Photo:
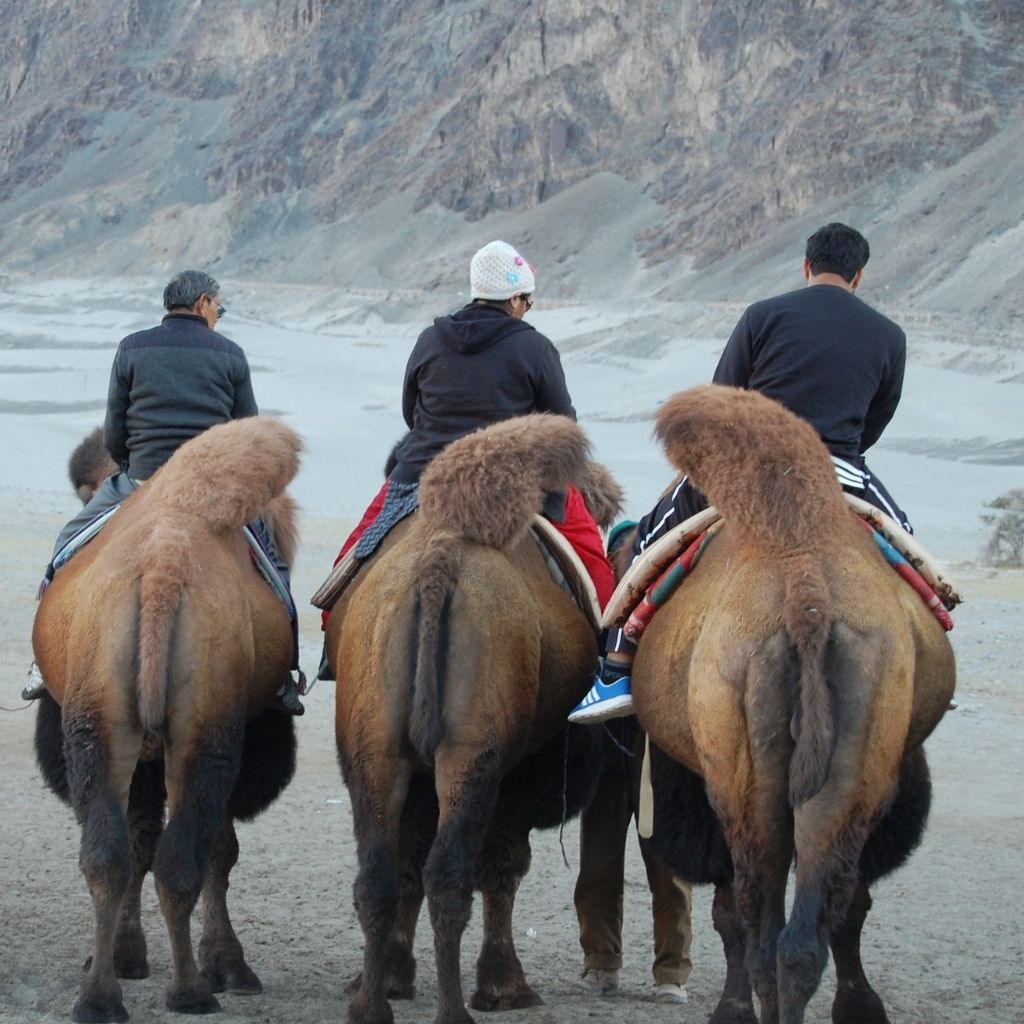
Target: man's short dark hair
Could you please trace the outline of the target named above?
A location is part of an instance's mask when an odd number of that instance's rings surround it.
[[[805,254],[812,274],[832,273],[840,275],[846,282],[851,282],[853,278],[867,263],[870,255],[868,242],[858,231],[842,223],[834,222],[820,228],[808,238]]]
[[[205,294],[212,298],[217,296],[220,290],[218,282],[204,271],[186,270],[178,274],[169,282],[164,291],[163,300],[164,307],[169,310],[178,307],[192,308],[201,296]]]

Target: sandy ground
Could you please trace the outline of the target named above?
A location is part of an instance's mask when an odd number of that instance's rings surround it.
[[[1022,768],[1021,743],[1024,575],[963,564],[954,568],[970,599],[958,612],[953,637],[960,665],[959,707],[948,715],[928,744],[936,796],[929,832],[907,867],[879,885],[865,935],[865,963],[896,1024],[919,1021],[1010,1024],[1024,1020],[1024,907],[1021,896]],[[356,862],[348,801],[336,763],[332,725],[333,684],[320,684],[308,700],[308,714],[298,723],[300,760],[296,779],[277,804],[254,823],[239,827],[242,856],[232,879],[231,906],[238,931],[266,991],[259,997],[223,996],[221,1020],[315,1022],[344,1020],[343,983],[360,969],[361,934],[350,900]],[[6,600],[0,613],[0,651],[8,669],[0,718],[0,771],[5,782],[0,897],[0,1021],[65,1021],[75,998],[79,967],[90,946],[92,909],[77,863],[78,831],[70,811],[44,789],[31,752],[34,711],[20,708],[16,696],[29,655],[33,584],[63,514],[26,515],[18,490],[0,489],[0,524],[6,541],[3,578]],[[571,896],[577,861],[578,830],[570,823],[562,840],[570,865],[564,866],[557,831],[535,834],[533,868],[522,886],[516,913],[516,938],[527,975],[545,1000],[545,1007],[503,1015],[509,1023],[575,1021],[704,1021],[714,1006],[724,974],[720,946],[710,922],[710,891],[696,892],[689,1006],[661,1006],[651,1002],[649,901],[635,843],[627,868],[625,954],[621,994],[604,1000],[581,994],[572,984],[581,963]],[[144,914],[150,945],[151,978],[124,983],[126,1003],[135,1021],[171,1021],[162,1004],[170,967],[167,937],[151,885],[146,885]],[[308,595],[319,581],[340,532],[337,520],[308,518],[295,590]],[[432,1020],[437,1003],[428,926],[418,933],[419,993],[415,1002],[394,1004],[398,1022]],[[480,933],[476,914],[464,940],[464,981],[469,991]],[[829,1020],[831,969],[807,1014],[810,1021]],[[317,622],[311,609],[303,614],[303,660],[314,663]]]

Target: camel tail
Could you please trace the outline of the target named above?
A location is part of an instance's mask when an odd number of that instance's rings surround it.
[[[472,433],[453,442],[433,460],[422,475],[419,491],[420,515],[430,531],[441,531],[501,550],[511,549],[526,533],[534,515],[541,511],[546,492],[561,491],[582,477],[589,444],[581,429],[566,416],[540,413],[505,420]]]
[[[219,531],[237,527],[262,514],[270,501],[281,493],[297,473],[302,445],[298,433],[274,417],[255,416],[216,425],[182,445],[147,485],[148,501],[172,511],[176,509],[195,515]]]
[[[790,805],[795,808],[809,800],[820,791],[827,779],[836,742],[834,708],[826,670],[826,654],[833,621],[831,597],[818,561],[808,554],[801,554],[786,563],[784,620],[786,631],[796,652],[799,668],[791,730],[795,745],[789,772]]]
[[[718,508],[739,540],[764,550],[785,553],[816,544],[817,538],[848,514],[827,449],[811,426],[773,400],[755,392],[707,384],[674,394],[663,404],[656,418],[655,432],[671,462]]]
[[[412,711],[410,716],[409,737],[414,748],[426,762],[430,763],[444,736],[443,714],[447,619],[450,604],[459,569],[458,539],[450,534],[438,533],[430,537],[422,554],[416,583],[419,605]]]
[[[189,561],[190,542],[186,531],[167,522],[161,522],[156,525],[139,552],[142,571],[139,589],[139,606],[137,695],[139,719],[144,730],[157,734],[162,727],[166,712],[171,649]]]
[[[800,663],[791,727],[796,746],[790,767],[790,796],[793,807],[809,800],[825,783],[835,746],[835,722],[825,663],[833,616],[829,590],[820,566],[823,547],[847,526],[849,514],[827,450],[813,428],[775,401],[753,391],[710,385],[693,388],[670,397],[658,413],[655,430],[673,464],[719,509],[737,542],[777,561],[785,580],[783,623]]]

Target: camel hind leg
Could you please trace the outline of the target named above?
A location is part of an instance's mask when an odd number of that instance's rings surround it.
[[[506,766],[504,759],[493,750],[483,751],[443,745],[435,756],[435,774],[440,812],[438,830],[424,869],[424,884],[433,931],[439,994],[436,1024],[471,1024],[473,1018],[465,1009],[460,967],[462,935],[469,921],[477,860],[491,819]]]
[[[127,814],[132,857],[132,879],[123,900],[114,946],[114,971],[117,978],[141,979],[149,976],[146,941],[141,922],[141,891],[145,876],[151,868],[155,847],[163,828],[163,809],[165,801],[162,762],[138,762],[132,779]],[[60,799],[70,803],[60,706],[48,693],[39,699],[35,740],[38,763],[47,784]],[[93,959],[90,954],[83,967],[84,972],[90,970]]]
[[[124,902],[132,881],[132,853],[126,809],[131,781],[142,739],[140,732],[109,727],[109,716],[67,705],[63,714],[64,751],[70,800],[82,829],[79,863],[90,890],[95,914],[94,949],[81,983],[79,996],[71,1015],[78,1022],[124,1021],[129,1019],[115,973],[114,962],[118,928]]]
[[[141,921],[141,892],[145,877],[152,867],[156,847],[163,830],[163,815],[165,800],[162,763],[157,762],[138,762],[132,781],[127,812],[132,856],[132,876],[122,907],[114,948],[114,969],[118,978],[141,979],[149,977],[147,944]]]
[[[732,897],[746,934],[746,965],[753,988],[760,1000],[762,1024],[776,1024],[779,1012],[776,968],[778,936],[785,923],[786,888],[793,855],[793,834],[789,798],[789,763],[793,747],[789,732],[791,702],[787,682],[793,673],[793,653],[785,633],[779,632],[766,639],[734,675],[695,677],[691,682],[691,701],[697,687],[715,711],[701,720],[695,729],[703,759],[703,770],[709,799],[722,824],[733,866]],[[722,665],[739,665],[734,657],[716,659]],[[732,757],[721,757],[721,751],[732,751]]]
[[[590,800],[596,787],[595,761],[602,756],[604,740],[599,730],[570,726],[553,736],[542,747],[519,762],[502,781],[497,802],[476,867],[476,886],[483,894],[484,939],[477,963],[477,984],[470,1000],[471,1008],[490,1011],[518,1009],[542,1004],[543,1000],[528,982],[514,946],[512,923],[516,892],[531,863],[529,836],[531,829],[558,826],[566,816],[573,816]]]
[[[896,796],[885,815],[869,836],[860,859],[860,877],[845,920],[832,932],[830,941],[838,980],[831,1014],[834,1024],[889,1024],[883,1003],[868,981],[860,957],[861,932],[871,904],[868,886],[901,865],[917,845],[922,837],[930,807],[931,789],[928,768],[923,749],[918,747],[903,758]]]
[[[232,925],[227,906],[227,895],[230,872],[238,861],[239,846],[233,822],[227,818],[214,844],[202,890],[203,906],[203,929],[199,947],[199,960],[203,974],[213,992],[229,991],[235,994],[260,994],[263,988],[259,978],[246,962],[243,950]]]
[[[243,947],[236,934],[229,915],[227,900],[231,872],[238,860],[239,848],[235,826],[237,820],[251,820],[277,798],[294,774],[296,745],[293,718],[269,709],[247,723],[240,767],[222,828],[214,845],[202,892],[203,910],[203,929],[199,947],[199,964],[214,992],[229,991],[234,994],[259,994],[262,990],[260,979],[246,961]]]
[[[359,869],[354,887],[354,902],[364,937],[363,970],[349,1005],[348,1016],[352,1024],[392,1024],[393,1013],[387,1000],[390,946],[400,907],[402,892],[398,861],[398,851],[403,807],[409,792],[413,765],[406,759],[379,751],[375,757],[363,749],[355,756],[343,758],[343,768],[352,803],[354,829],[356,834]]]
[[[791,916],[779,940],[778,963],[781,1024],[801,1024],[808,1001],[817,989],[828,956],[830,935],[843,927],[857,891],[860,860],[870,831],[890,804],[894,791],[905,724],[899,712],[898,691],[890,695],[885,715],[874,710],[887,677],[886,665],[900,664],[899,651],[870,633],[858,633],[836,624],[826,652],[825,674],[829,681],[833,718],[837,730],[836,743],[826,780],[820,790],[793,810],[796,845],[796,882]],[[909,693],[905,709],[909,715]]]
[[[422,871],[436,832],[438,808],[431,778],[424,774],[415,774],[411,777],[401,820],[399,846],[399,901],[386,953],[386,996],[388,1000],[410,1000],[416,997],[416,962],[413,952],[414,939],[424,896]],[[345,985],[345,993],[351,997],[358,993],[364,976],[361,971]]]
[[[157,847],[154,869],[159,899],[171,942],[173,974],[166,996],[166,1008],[180,1012],[203,1013],[220,1009],[207,978],[200,972],[194,956],[190,928],[191,915],[202,888],[214,848],[226,820],[228,802],[240,767],[244,722],[239,714],[218,723],[204,722],[200,736],[173,734],[166,747],[166,777],[169,816],[167,826]]]

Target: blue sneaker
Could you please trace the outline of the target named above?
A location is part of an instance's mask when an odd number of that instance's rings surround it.
[[[630,675],[625,675],[607,684],[598,678],[581,702],[568,714],[568,721],[577,724],[592,724],[618,717],[624,717],[634,714]]]

